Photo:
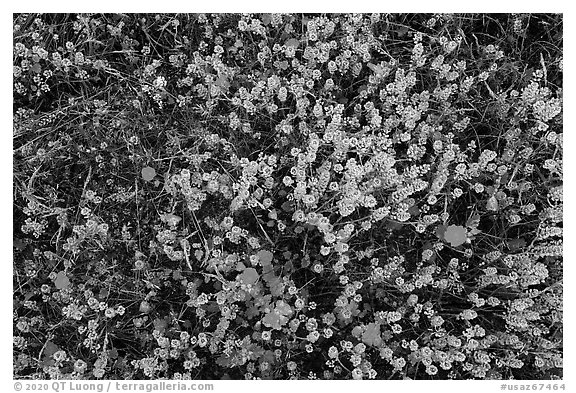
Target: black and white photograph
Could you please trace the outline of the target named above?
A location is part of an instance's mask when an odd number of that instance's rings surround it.
[[[142,391],[216,391],[221,380],[329,380],[381,381],[380,391],[394,381],[493,381],[489,391],[530,390],[570,392],[564,383],[563,264],[563,13],[238,13],[12,13],[12,141],[12,375],[14,390],[83,391]]]

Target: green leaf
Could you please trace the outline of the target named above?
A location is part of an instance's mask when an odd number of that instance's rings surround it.
[[[293,312],[289,304],[281,300],[278,300],[275,305],[274,309],[265,315],[261,322],[266,326],[278,330],[288,322],[289,318],[293,313]]]
[[[248,268],[243,271],[243,272],[240,277],[240,279],[243,283],[248,285],[252,285],[257,282],[259,278],[259,274],[257,272],[254,268]]]
[[[59,272],[54,282],[55,285],[58,290],[61,290],[66,288],[70,285],[70,281],[65,272],[61,271],[62,272]]]
[[[280,315],[274,311],[271,312],[267,314],[266,314],[262,321],[263,324],[267,327],[279,330],[281,329],[280,319]]]
[[[265,350],[260,356],[258,360],[259,360],[260,363],[265,361],[271,364],[275,364],[276,362],[276,358],[273,351],[269,350]]]
[[[274,296],[282,296],[284,292],[284,283],[277,277],[272,280],[268,282],[268,284],[270,288],[271,294]]]
[[[362,336],[362,341],[367,345],[374,346],[379,346],[382,342],[381,334],[380,329],[380,325],[375,323],[370,323],[367,327]]]
[[[444,240],[445,240],[445,237],[444,237],[447,227],[446,225],[439,225],[436,230],[436,236],[441,239]]]
[[[460,246],[466,241],[467,237],[466,228],[459,226],[455,225],[451,225],[447,227],[447,228],[444,234],[444,239],[448,242],[454,247]]]
[[[290,315],[292,314],[292,310],[289,304],[281,300],[278,300],[276,303],[276,311],[283,315]]]
[[[141,174],[142,178],[146,181],[152,181],[156,175],[156,172],[154,168],[148,166],[143,168],[142,167]]]
[[[55,353],[61,349],[55,344],[51,341],[47,341],[45,346],[44,348],[43,355],[49,357],[50,357]]]
[[[260,250],[257,255],[260,261],[260,262],[263,266],[268,265],[270,265],[273,259],[273,253],[267,250]]]
[[[231,355],[229,356],[225,354],[222,354],[216,361],[217,364],[222,367],[227,367],[225,368],[231,367],[236,364],[239,358],[237,350],[233,350]]]
[[[271,14],[267,13],[265,13],[261,15],[261,20],[264,25],[267,26],[271,23],[272,18]]]
[[[54,359],[52,359],[52,355],[61,349],[57,346],[57,345],[50,341],[47,341],[44,347],[42,354],[42,360],[40,363],[41,366],[53,366],[55,363]]]

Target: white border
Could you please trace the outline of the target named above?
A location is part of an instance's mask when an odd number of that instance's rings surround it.
[[[5,101],[4,109],[1,113],[5,131],[1,133],[2,143],[0,181],[7,189],[0,194],[7,218],[12,218],[12,175],[12,131],[12,70],[11,64],[12,46],[12,12],[61,12],[65,11],[100,12],[192,12],[292,12],[296,10],[300,12],[434,12],[547,12],[564,13],[564,67],[566,71],[564,83],[564,127],[567,131],[564,135],[565,150],[569,152],[576,148],[576,137],[574,129],[574,71],[575,66],[573,40],[576,35],[576,16],[567,2],[549,1],[517,1],[495,0],[476,2],[419,1],[401,2],[372,1],[368,2],[348,1],[329,1],[293,0],[281,3],[262,0],[249,2],[239,1],[198,2],[191,0],[184,2],[155,2],[147,5],[141,2],[100,0],[96,2],[86,3],[75,1],[42,1],[36,0],[23,3],[2,4],[2,8],[9,8],[2,15],[2,67],[1,80],[2,96]],[[293,381],[286,383],[282,381],[206,381],[215,383],[216,392],[232,391],[239,392],[303,390],[322,389],[339,391],[355,389],[399,391],[478,392],[496,392],[505,381]],[[574,269],[571,258],[575,252],[574,223],[576,206],[569,203],[576,198],[573,175],[576,171],[576,156],[566,154],[564,164],[566,177],[565,186],[565,218],[564,222],[565,244],[564,254],[565,266],[564,275],[566,284],[564,302],[565,306],[564,323],[565,338],[564,354],[564,381],[567,392],[576,391],[576,380],[570,370],[576,370],[574,359],[574,310],[572,303],[575,294]],[[5,315],[7,321],[0,325],[2,332],[0,343],[0,387],[13,392],[12,371],[12,320],[8,321],[12,314],[12,278],[10,273],[12,268],[12,224],[6,219],[2,231],[2,269],[0,291],[1,315]],[[544,381],[509,381],[529,385]]]

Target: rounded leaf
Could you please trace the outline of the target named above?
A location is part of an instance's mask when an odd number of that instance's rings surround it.
[[[69,279],[64,271],[60,271],[57,275],[56,279],[55,279],[54,283],[57,289],[59,290],[67,288],[70,284],[70,280]]]
[[[464,227],[455,225],[451,225],[447,227],[447,228],[444,234],[444,239],[448,242],[454,247],[460,246],[466,241],[467,237],[466,229]]]
[[[142,167],[141,174],[142,178],[146,181],[152,181],[156,175],[156,172],[154,168],[148,166],[143,168]]]
[[[443,240],[445,240],[444,235],[446,231],[447,227],[446,225],[439,225],[436,230],[435,232],[437,237]]]
[[[251,285],[255,283],[259,279],[259,275],[255,269],[253,268],[248,268],[243,271],[243,272],[240,277],[240,279],[244,284]]]
[[[292,310],[289,304],[285,302],[282,300],[278,300],[276,303],[275,308],[276,312],[277,312],[282,315],[290,315],[292,314]]]
[[[262,323],[267,327],[278,330],[282,329],[281,328],[281,326],[280,315],[274,311],[270,311],[272,312],[267,313],[263,319],[262,318]]]
[[[372,346],[376,346],[382,343],[380,328],[380,325],[375,323],[370,323],[362,335],[362,341],[367,345]]]
[[[263,24],[267,26],[271,23],[272,19],[272,15],[268,13],[265,13],[261,15],[261,20]]]
[[[271,252],[267,250],[260,250],[257,255],[260,261],[260,262],[263,266],[266,265],[270,265],[271,261],[272,263],[273,256],[272,252]]]

